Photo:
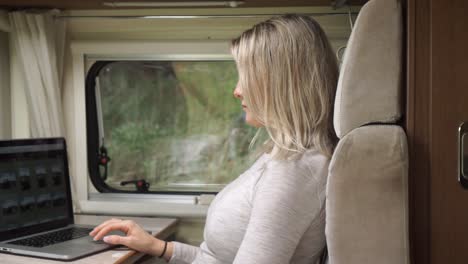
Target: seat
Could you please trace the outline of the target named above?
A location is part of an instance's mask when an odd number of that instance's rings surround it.
[[[329,264],[400,264],[409,263],[407,178],[408,172],[408,154],[406,134],[398,124],[402,117],[403,93],[401,85],[402,67],[402,12],[400,2],[396,0],[371,0],[360,11],[348,43],[339,77],[334,113],[334,125],[339,141],[330,163],[327,187],[326,214],[326,234]]]

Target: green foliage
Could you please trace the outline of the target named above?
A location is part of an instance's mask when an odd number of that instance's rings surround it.
[[[201,186],[190,190],[202,191],[207,188],[202,184],[226,184],[239,175],[250,163],[248,152],[248,146],[255,131],[244,124],[240,103],[231,95],[237,81],[237,74],[234,62],[230,61],[188,61],[166,62],[141,61],[137,62],[116,62],[110,64],[102,70],[99,76],[106,143],[112,160],[107,184],[116,185],[122,180],[146,178],[154,188],[168,190],[179,184],[197,183]]]

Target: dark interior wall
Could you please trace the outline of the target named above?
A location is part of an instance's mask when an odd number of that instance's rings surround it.
[[[410,191],[410,239],[412,263],[423,264],[448,263],[467,263],[468,259],[468,225],[468,211],[465,204],[468,200],[468,193],[457,181],[457,133],[460,123],[468,120],[468,78],[466,72],[468,68],[468,37],[466,33],[468,2],[461,0],[446,1],[438,0],[407,0],[407,7],[407,56],[407,118],[406,127],[409,141],[410,159],[409,185]]]

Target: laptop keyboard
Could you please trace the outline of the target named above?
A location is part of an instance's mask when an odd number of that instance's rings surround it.
[[[18,240],[7,243],[11,244],[40,248],[47,246],[66,241],[86,236],[92,231],[92,229],[86,228],[73,227],[71,228],[65,229],[52,232],[23,239]]]

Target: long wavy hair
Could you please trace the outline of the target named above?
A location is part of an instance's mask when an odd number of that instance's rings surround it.
[[[231,41],[231,51],[236,62],[239,74],[239,85],[246,105],[254,118],[264,126],[269,135],[269,139],[266,145],[266,151],[272,153],[275,158],[285,159],[304,152],[309,149],[314,148],[331,158],[337,139],[333,126],[333,106],[335,98],[338,75],[338,65],[336,57],[324,32],[318,23],[310,17],[301,15],[285,15],[275,17],[255,25]]]

